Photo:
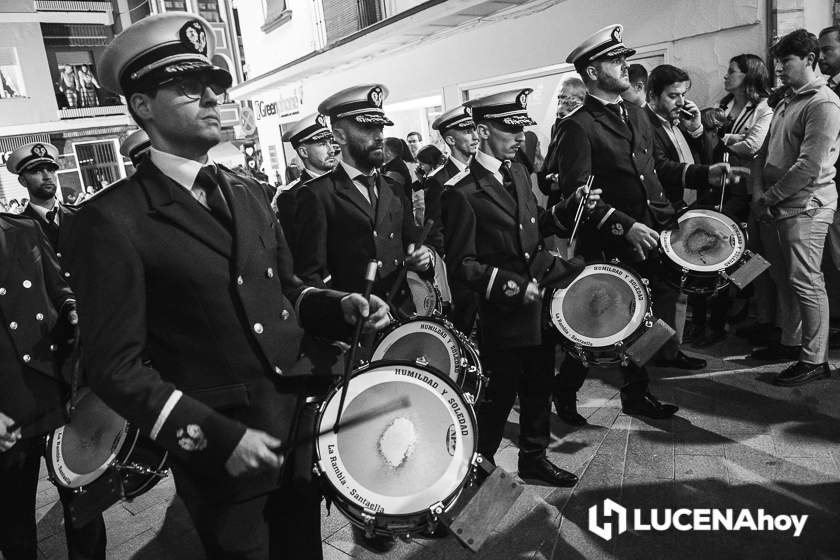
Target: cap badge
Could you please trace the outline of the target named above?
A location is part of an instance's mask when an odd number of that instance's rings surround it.
[[[190,48],[196,52],[206,56],[207,54],[207,38],[204,28],[198,20],[193,20],[188,22],[180,29],[179,34],[181,42],[185,47]]]
[[[317,125],[321,127],[326,127],[326,123],[324,115],[320,114],[315,119]]]
[[[34,145],[31,150],[32,155],[39,157],[47,157],[48,152],[45,146],[39,143]]]
[[[622,40],[621,34],[622,30],[621,26],[616,25],[612,31],[611,36],[614,42],[620,43]]]
[[[527,91],[522,91],[517,97],[517,102],[519,106],[523,109],[527,109]]]
[[[382,92],[381,88],[375,87],[370,90],[368,97],[372,104],[377,108],[381,108],[383,99]]]
[[[471,117],[473,113],[472,108],[473,107],[468,106],[464,106],[464,114]]]

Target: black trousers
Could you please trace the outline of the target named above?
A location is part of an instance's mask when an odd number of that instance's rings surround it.
[[[44,449],[44,439],[42,435],[21,440],[9,450],[0,454],[0,550],[7,560],[34,560],[38,557],[35,511],[40,462]],[[64,512],[64,525],[68,548],[68,557],[72,560],[101,560],[105,559],[106,539],[105,523],[101,514],[82,528],[73,528],[67,508],[72,498],[72,493],[60,488],[59,494]]]
[[[544,345],[501,349],[485,345],[481,345],[481,357],[484,368],[490,378],[485,394],[485,399],[476,409],[479,436],[478,452],[491,459],[500,445],[507,420],[517,395],[520,401],[519,446],[521,459],[531,459],[543,456],[550,440],[550,398],[555,359],[553,342]]]

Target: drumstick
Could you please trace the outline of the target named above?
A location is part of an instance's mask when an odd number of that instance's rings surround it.
[[[364,320],[361,316],[357,318],[354,334],[345,366],[342,389],[334,428],[334,432],[338,434],[339,423],[343,409],[351,373],[355,359],[356,352],[361,336]],[[365,290],[363,296],[366,302],[370,303],[370,298],[378,266],[377,260],[371,260],[368,264],[365,280]]]
[[[352,417],[341,423],[340,428],[350,428],[370,421],[387,414],[393,412],[407,408],[412,404],[408,397],[402,397],[395,399]],[[334,426],[327,428],[322,428],[317,434],[301,436],[290,442],[282,444],[278,449],[277,455],[285,454],[298,447],[311,441],[313,437],[317,438],[327,435],[329,432],[334,430]],[[335,426],[339,426],[337,420]]]
[[[395,281],[389,294],[387,300],[388,305],[391,306],[394,298],[404,282],[408,271],[409,270],[404,265]],[[422,246],[435,222],[431,219],[425,221],[424,227],[415,245],[415,250]]]
[[[723,211],[724,197],[727,179],[727,174],[725,171],[722,176],[721,187],[721,196],[719,210],[722,214]],[[729,153],[724,151],[723,156],[723,162],[728,164],[729,160]]]
[[[594,179],[594,175],[590,175],[587,180],[586,184],[584,186],[584,192],[576,212],[573,228],[568,244],[570,253],[572,250],[574,239],[580,223],[583,213]]]

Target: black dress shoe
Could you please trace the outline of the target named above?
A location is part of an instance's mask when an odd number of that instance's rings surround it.
[[[706,360],[689,356],[679,350],[677,354],[674,358],[666,359],[658,359],[653,363],[658,367],[664,367],[691,370],[699,370],[705,368],[707,364]]]
[[[545,457],[541,457],[537,459],[520,460],[518,468],[520,478],[537,480],[553,486],[562,487],[572,487],[577,483],[578,477],[574,474],[558,467],[552,463]]]
[[[656,419],[663,419],[671,417],[679,410],[678,406],[670,404],[662,403],[651,394],[646,392],[641,398],[625,399],[622,395],[622,412],[629,415],[650,417]]]
[[[796,360],[801,350],[801,346],[790,346],[778,344],[755,350],[747,357],[750,359],[764,361],[783,361]]]
[[[560,401],[556,400],[555,399],[554,404],[556,412],[559,418],[569,425],[576,426],[582,426],[588,423],[585,417],[584,417],[577,412],[575,403],[562,405]]]
[[[364,530],[355,526],[353,528],[354,543],[372,552],[380,554],[386,553],[393,549],[396,543],[395,539],[389,536],[377,535],[370,537],[366,536]]]
[[[800,385],[820,379],[826,379],[830,377],[830,371],[827,363],[813,364],[800,361],[782,371],[774,378],[774,384],[787,387]]]

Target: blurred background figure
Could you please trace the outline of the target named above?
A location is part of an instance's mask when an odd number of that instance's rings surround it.
[[[576,77],[570,77],[565,80],[558,95],[558,105],[555,122],[552,128],[552,138],[556,130],[557,123],[568,116],[583,104],[587,94],[586,88],[582,80]]]
[[[412,157],[416,157],[417,153],[422,146],[423,140],[422,135],[418,132],[413,131],[408,133],[406,137],[406,141]]]
[[[643,107],[646,102],[646,97],[648,73],[645,67],[640,64],[631,64],[628,69],[628,75],[630,82],[630,87],[620,94],[624,101]]]
[[[446,158],[440,149],[433,145],[425,145],[416,153],[417,166],[416,173],[421,182],[424,183],[426,178],[430,175],[446,162]]]

